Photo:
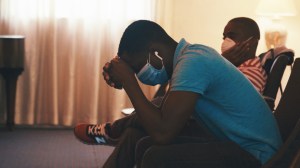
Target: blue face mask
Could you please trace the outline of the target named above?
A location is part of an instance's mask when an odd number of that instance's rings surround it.
[[[163,84],[167,82],[168,81],[168,77],[167,73],[163,64],[163,62],[162,58],[155,53],[155,57],[156,55],[162,62],[162,68],[159,70],[153,67],[150,63],[150,52],[149,54],[149,58],[147,61],[146,65],[138,72],[137,76],[140,81],[145,84],[154,86],[155,85],[159,84]]]

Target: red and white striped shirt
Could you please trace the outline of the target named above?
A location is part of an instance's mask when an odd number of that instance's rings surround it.
[[[262,66],[259,58],[257,57],[248,60],[239,66],[238,68],[250,81],[254,86],[258,92],[262,94],[266,84],[267,76],[265,71]]]

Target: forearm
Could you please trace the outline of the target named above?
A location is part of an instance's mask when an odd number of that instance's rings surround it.
[[[166,121],[164,121],[164,119],[160,109],[156,106],[151,103],[145,96],[142,91],[136,80],[135,81],[130,83],[131,84],[124,84],[123,87],[124,88],[132,103],[135,109],[139,121],[142,125],[149,135],[155,139],[160,138],[162,138],[165,133],[167,129],[164,129],[166,125]]]

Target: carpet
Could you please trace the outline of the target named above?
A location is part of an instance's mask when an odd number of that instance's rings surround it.
[[[111,153],[114,147],[99,145],[87,145],[80,142],[74,137],[72,129],[53,129],[23,128],[15,128],[14,131],[0,130],[0,168],[97,168],[102,167],[105,161]]]

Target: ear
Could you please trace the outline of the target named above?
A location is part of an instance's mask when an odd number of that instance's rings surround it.
[[[155,51],[153,51],[148,54],[153,55],[154,55],[161,60],[163,60],[161,56],[160,57],[159,52],[154,50]]]
[[[159,53],[161,52],[160,48],[161,46],[155,43],[152,43],[149,47],[149,52],[154,55],[159,56],[160,54]]]

